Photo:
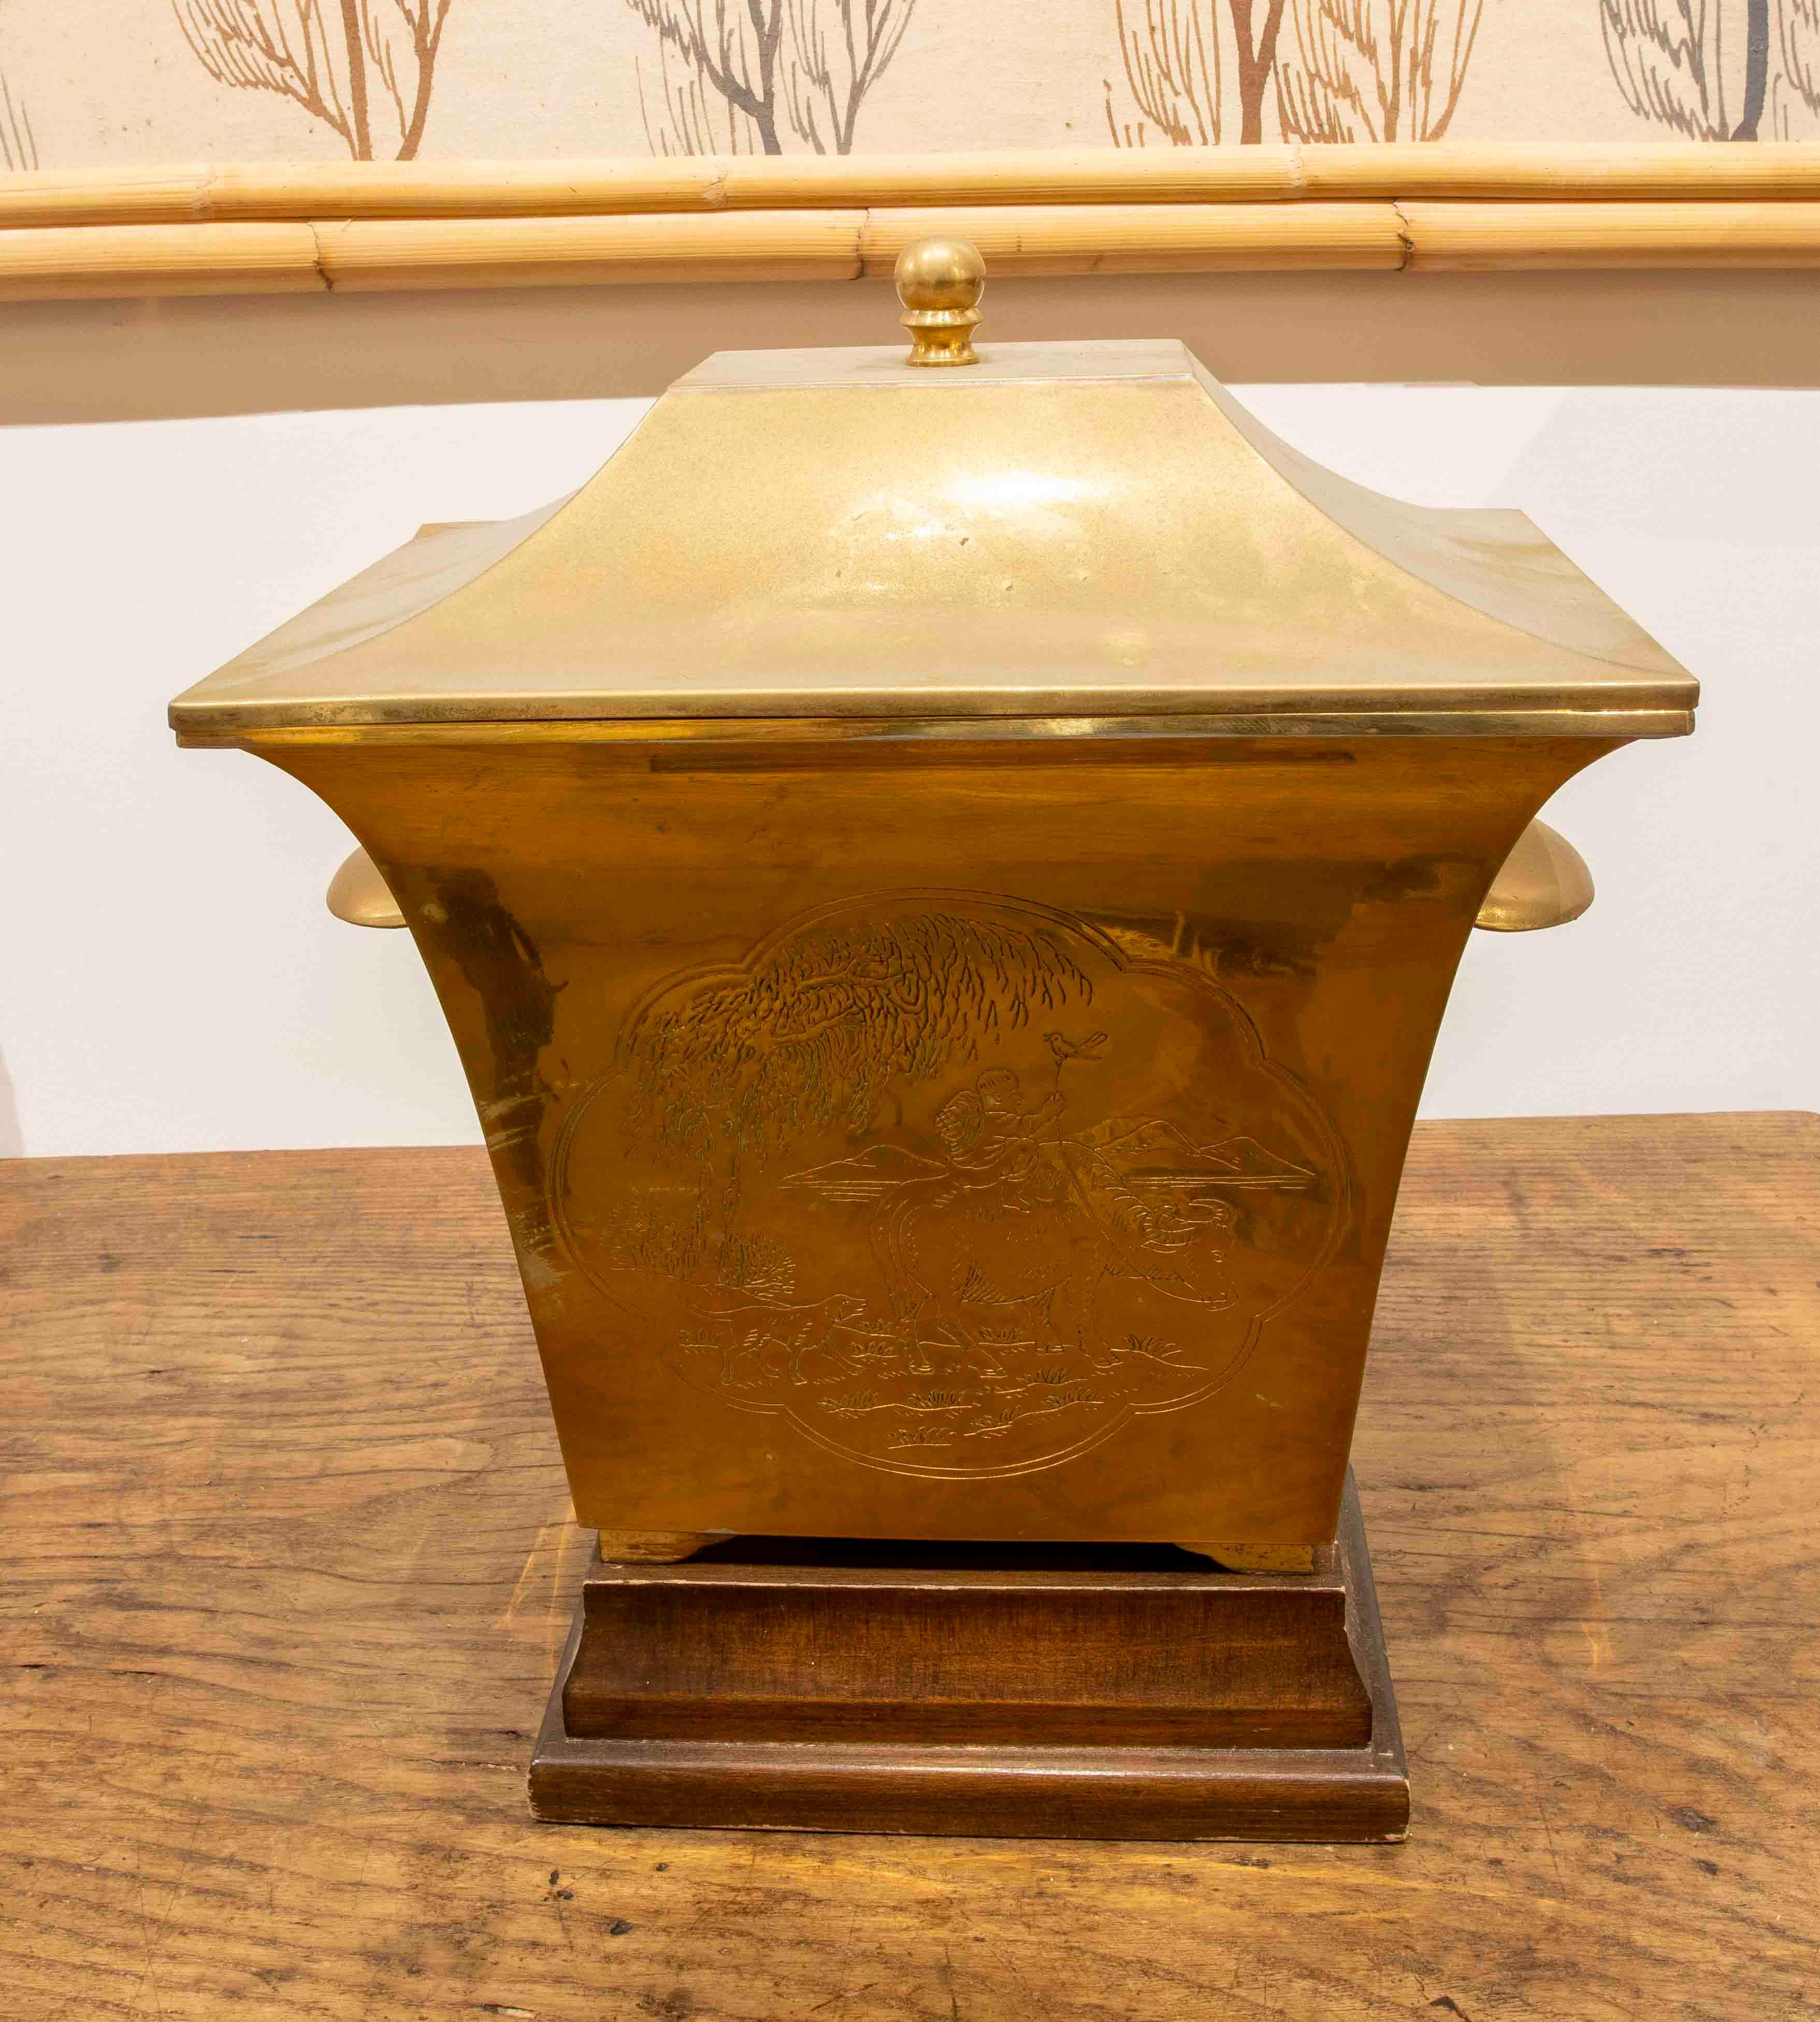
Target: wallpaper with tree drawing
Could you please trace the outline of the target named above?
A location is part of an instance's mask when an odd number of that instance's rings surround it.
[[[600,155],[830,154],[1333,141],[1820,139],[1820,0],[0,0],[0,170],[215,159],[530,159]]]
[[[651,31],[656,46],[657,82],[647,90],[644,68],[639,67],[641,112],[647,140],[653,154],[697,155],[722,151],[782,153],[790,143],[821,153],[850,153],[864,98],[885,74],[911,22],[917,0],[625,0],[633,12]]]
[[[337,134],[356,159],[415,157],[424,134],[441,36],[451,0],[172,0],[178,24],[192,53],[213,80],[227,87],[270,92],[291,100]]]
[[[0,169],[29,170],[41,166],[29,113],[24,104],[14,99],[3,70],[0,70]]]
[[[1742,141],[1808,137],[1820,111],[1820,0],[1599,0],[1601,22],[1613,77],[1632,114],[1680,137]]]
[[[0,7],[0,171],[35,169],[42,164],[28,104],[22,93],[16,93],[8,75],[9,29],[13,18],[12,9]]]

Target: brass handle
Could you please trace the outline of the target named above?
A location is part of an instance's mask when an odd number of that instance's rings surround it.
[[[1532,932],[1567,923],[1581,916],[1593,902],[1594,885],[1588,868],[1579,853],[1557,832],[1538,819],[1528,826],[1497,873],[1476,917],[1477,927],[1497,932]]]
[[[405,925],[404,917],[381,874],[365,850],[357,849],[341,864],[330,881],[325,897],[329,911],[337,918],[355,925],[373,928],[403,928]]]

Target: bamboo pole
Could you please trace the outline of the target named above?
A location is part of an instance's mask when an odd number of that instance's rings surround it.
[[[1286,202],[1301,195],[1302,179],[1295,148],[1250,145],[1245,148],[1125,151],[1107,148],[980,154],[848,157],[737,158],[724,164],[720,199],[729,206],[787,206],[801,202],[833,203],[866,209],[1022,206]]]
[[[837,281],[858,278],[864,213],[801,210],[742,214],[341,221],[315,227],[321,271],[336,291],[579,285],[661,282]]]
[[[64,226],[0,230],[0,301],[305,291],[851,279],[886,276],[904,243],[928,232],[953,232],[979,243],[993,273],[1012,276],[1320,271],[1483,272],[1587,268],[1801,268],[1820,266],[1820,201],[1530,203],[1383,199],[1249,204],[1037,205],[509,217]]]
[[[1820,199],[1820,148],[1800,143],[1511,143],[1468,147],[1438,142],[1308,146],[1299,150],[1303,191],[1308,198],[1467,199],[1491,202],[1691,202]]]
[[[202,222],[208,216],[204,198],[210,171],[205,164],[117,170],[94,169],[44,170],[0,173],[0,228],[137,224]]]
[[[860,246],[866,275],[888,278],[904,244],[936,232],[954,232],[976,243],[993,274],[1035,276],[1318,270],[1395,270],[1405,264],[1406,251],[1397,209],[1388,203],[1335,203],[1016,206],[966,209],[874,210],[866,215]]]
[[[1104,150],[979,155],[735,157],[724,159],[615,160],[566,163],[339,163],[305,170],[235,168],[217,171],[206,195],[210,216],[223,217],[408,217],[848,209],[1001,203],[1290,200],[1298,195],[1300,183],[1291,149],[1184,150],[1146,156]]]
[[[1820,200],[1820,146],[1778,143],[1508,144],[1484,147],[1424,143],[830,157],[633,158],[545,162],[350,162],[27,171],[0,176],[0,228],[89,224],[587,215],[760,210],[1378,200],[1456,198],[1495,202]]]
[[[318,265],[315,232],[308,224],[94,226],[0,231],[0,301],[321,291],[329,285]]]
[[[1397,206],[1407,228],[1410,269],[1417,272],[1498,272],[1585,268],[1724,269],[1820,267],[1820,203],[1403,203]]]
[[[212,172],[203,197],[210,217],[227,219],[392,220],[691,214],[724,210],[715,193],[720,164],[708,160],[626,158],[567,162],[341,162],[307,165],[224,166]]]
[[[1294,150],[1249,147],[1243,150],[1184,149],[1141,154],[1106,149],[994,155],[585,160],[547,162],[354,162],[184,167],[150,170],[35,171],[0,177],[0,224],[14,227],[89,223],[561,215],[1018,203],[1194,202],[1293,200],[1300,190]]]

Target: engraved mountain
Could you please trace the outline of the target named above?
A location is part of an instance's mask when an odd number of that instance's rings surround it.
[[[1085,1133],[1085,1141],[1094,1144],[1099,1158],[1132,1186],[1191,1187],[1204,1182],[1227,1185],[1305,1187],[1313,1182],[1313,1173],[1269,1152],[1250,1137],[1236,1134],[1212,1144],[1196,1147],[1174,1123],[1153,1119],[1128,1126],[1115,1120]]]
[[[738,966],[687,972],[650,995],[622,1034],[617,1069],[589,1091],[559,1142],[551,1211],[571,1254],[680,1380],[741,1411],[782,1414],[806,1436],[870,1466],[938,1476],[999,1474],[1053,1465],[1110,1436],[1135,1414],[1180,1409],[1214,1394],[1248,1356],[1267,1316],[1300,1290],[1337,1235],[1344,1211],[1340,1159],[1329,1127],[1300,1087],[1267,1060],[1245,1012],[1202,971],[1178,962],[1132,962],[1092,927],[1044,907],[968,893],[902,893],[829,909],[772,935]]]
[[[939,1175],[944,1170],[939,1160],[923,1157],[895,1144],[880,1144],[858,1155],[807,1170],[782,1182],[785,1186],[801,1192],[822,1194],[830,1199],[844,1201],[868,1201],[881,1198],[907,1181]]]

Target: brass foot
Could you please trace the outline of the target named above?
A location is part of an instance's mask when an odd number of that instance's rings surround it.
[[[602,1530],[598,1532],[600,1557],[607,1563],[675,1563],[688,1558],[698,1550],[730,1534]]]

